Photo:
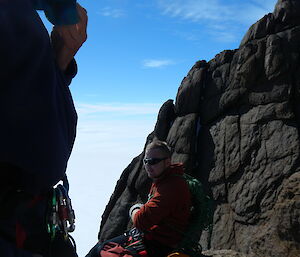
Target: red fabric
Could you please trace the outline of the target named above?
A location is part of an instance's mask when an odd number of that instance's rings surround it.
[[[178,231],[184,231],[187,225],[190,214],[191,202],[191,197],[188,186],[185,180],[178,176],[171,176],[174,174],[183,174],[183,168],[182,164],[173,164],[164,172],[163,177],[153,183],[150,192],[154,196],[135,214],[133,223],[135,227],[143,231],[148,231],[145,237],[159,242],[166,246],[175,247],[179,242],[182,236]]]
[[[26,239],[27,236],[25,231],[22,225],[18,222],[16,222],[16,244],[17,248],[23,249],[22,248],[24,247],[24,243]]]
[[[125,249],[120,245],[118,243],[112,242],[110,242],[106,244],[100,252],[100,256],[103,257],[133,257],[129,251]]]
[[[45,196],[39,195],[38,195],[34,197],[33,198],[30,202],[29,201],[28,208],[32,208],[38,203],[45,198],[43,197]]]

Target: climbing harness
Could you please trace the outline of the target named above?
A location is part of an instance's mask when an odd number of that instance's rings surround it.
[[[144,233],[139,230],[136,228],[132,228],[132,229],[125,233],[123,234],[128,237],[128,242],[126,246],[124,248],[131,251],[133,253],[138,256],[144,256],[146,257],[147,255],[146,247],[144,243]]]

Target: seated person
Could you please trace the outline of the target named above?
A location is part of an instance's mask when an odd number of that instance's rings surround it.
[[[182,233],[186,229],[190,215],[191,203],[191,197],[188,186],[185,180],[180,177],[183,173],[183,168],[182,164],[171,164],[171,153],[166,143],[161,141],[155,141],[147,146],[144,161],[145,169],[149,178],[151,178],[153,182],[151,187],[148,201],[144,204],[136,204],[131,207],[129,213],[135,227],[144,234],[143,242],[149,257],[164,257],[169,253],[176,249],[182,237]],[[97,244],[86,257],[98,256],[101,249],[107,242],[101,244]],[[126,245],[128,242],[128,236],[124,235],[108,241],[111,242],[116,242],[121,245]]]

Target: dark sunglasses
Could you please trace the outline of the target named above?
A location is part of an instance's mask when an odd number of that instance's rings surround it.
[[[153,165],[157,164],[162,161],[167,159],[167,157],[163,158],[147,158],[143,159],[144,166],[145,165]]]

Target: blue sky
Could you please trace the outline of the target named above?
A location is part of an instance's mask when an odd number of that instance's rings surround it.
[[[77,226],[74,236],[77,242],[79,257],[84,256],[97,240],[97,235],[102,213],[122,171],[142,150],[147,136],[154,128],[159,107],[168,99],[175,99],[180,82],[197,60],[208,60],[223,50],[238,48],[239,44],[250,25],[274,9],[277,0],[153,0],[81,0],[80,3],[87,9],[89,17],[88,40],[77,54],[76,59],[80,70],[70,86],[79,117],[76,143],[69,162],[68,171],[71,188],[70,192],[77,217]],[[41,14],[43,20],[50,32],[50,25]]]
[[[152,102],[162,102],[169,98],[174,98],[181,80],[196,61],[202,59],[209,60],[222,50],[237,48],[248,27],[267,12],[273,10],[275,0],[269,0],[264,1],[256,0],[249,1],[241,0],[218,1],[214,0],[207,1],[197,0],[138,0],[134,1],[124,0],[86,0],[80,1],[89,12],[89,40],[77,55],[80,62],[80,72],[73,84],[74,98],[80,101],[97,102],[133,102],[137,103]]]

